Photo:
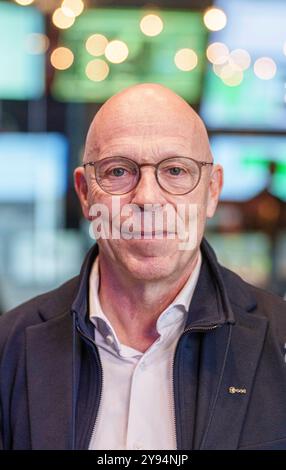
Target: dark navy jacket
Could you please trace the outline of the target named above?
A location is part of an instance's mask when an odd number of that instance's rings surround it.
[[[177,444],[179,449],[286,449],[286,365],[285,361],[286,325],[286,302],[276,296],[247,284],[235,274],[219,265],[212,249],[204,239],[201,245],[203,261],[198,283],[190,305],[186,329],[178,341],[174,362],[174,392]],[[1,422],[0,449],[87,449],[96,418],[101,395],[102,373],[98,352],[93,342],[93,328],[88,318],[88,283],[89,273],[97,251],[96,245],[88,253],[80,274],[52,292],[36,297],[6,314],[0,319],[0,418]],[[114,400],[118,399],[114,389]]]

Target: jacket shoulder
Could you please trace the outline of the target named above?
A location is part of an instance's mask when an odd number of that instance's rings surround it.
[[[76,276],[55,289],[35,297],[21,304],[15,308],[3,314],[0,318],[0,350],[7,339],[11,334],[22,331],[29,326],[34,325],[53,318],[60,315],[71,306],[78,286],[79,276]]]
[[[235,306],[243,306],[247,311],[252,312],[257,315],[266,317],[270,322],[276,324],[277,327],[281,327],[285,334],[286,330],[286,301],[281,297],[264,289],[255,286],[247,282],[234,272],[222,266],[222,273],[227,289],[230,301]]]

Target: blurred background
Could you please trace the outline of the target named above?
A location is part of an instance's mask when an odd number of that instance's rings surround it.
[[[92,117],[108,97],[127,86],[141,82],[156,82],[166,85],[185,98],[199,113],[207,124],[215,161],[223,164],[225,171],[225,184],[217,214],[208,224],[207,238],[216,250],[220,261],[250,282],[285,297],[286,290],[286,0],[168,0],[150,2],[125,0],[1,0],[0,5],[0,310],[5,311],[33,296],[53,288],[79,272],[84,255],[93,242],[88,235],[88,223],[83,220],[73,187],[72,173],[82,157],[85,136]]]

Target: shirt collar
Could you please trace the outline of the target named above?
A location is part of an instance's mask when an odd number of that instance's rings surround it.
[[[186,327],[212,325],[217,322],[220,326],[224,323],[234,323],[234,316],[230,302],[230,298],[248,312],[252,312],[256,308],[257,302],[255,297],[250,289],[245,288],[242,282],[239,291],[236,284],[232,280],[235,275],[220,266],[213,250],[204,237],[200,246],[202,257],[202,263],[196,288],[191,301],[186,323]],[[94,338],[94,326],[89,317],[89,282],[90,274],[94,261],[98,255],[98,245],[94,244],[87,254],[81,269],[78,279],[78,287],[72,302],[71,311],[75,316],[77,327],[93,340]],[[42,306],[41,313],[44,318],[49,318],[47,307]]]
[[[202,261],[201,252],[199,251],[198,258],[194,269],[184,286],[173,301],[160,315],[156,325],[159,335],[167,337],[171,331],[170,327],[179,329],[183,329],[186,320],[189,307],[198,279]],[[89,284],[89,316],[91,321],[100,334],[106,339],[112,337],[113,339],[113,346],[119,350],[121,346],[117,336],[110,322],[102,310],[98,293],[100,280],[99,267],[99,258],[97,257],[94,262],[90,273]]]

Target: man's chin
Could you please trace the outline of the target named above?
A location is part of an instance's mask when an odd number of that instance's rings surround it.
[[[178,240],[173,239],[147,238],[143,238],[141,239],[121,240],[122,246],[124,245],[124,249],[137,258],[143,258],[143,262],[145,258],[157,258],[169,256],[177,251],[178,247]]]
[[[158,256],[149,256],[139,256],[141,257],[134,256],[130,256],[130,254],[125,257],[121,262],[126,270],[132,278],[139,280],[152,281],[161,280],[168,277],[173,274],[174,268],[174,260],[172,261],[170,257],[166,255]]]
[[[128,240],[113,240],[112,243],[105,241],[102,244],[102,251],[109,252],[113,252],[112,256],[117,266],[124,270],[126,275],[136,279],[154,281],[165,278],[171,277],[175,274],[180,258],[190,257],[190,252],[184,253],[178,249],[179,240],[160,240],[156,239],[148,240],[138,240],[134,239]]]

